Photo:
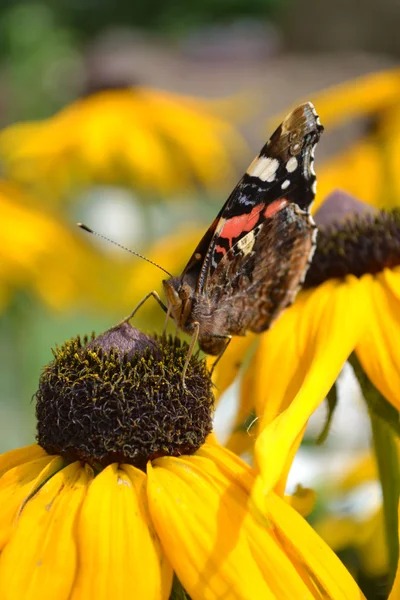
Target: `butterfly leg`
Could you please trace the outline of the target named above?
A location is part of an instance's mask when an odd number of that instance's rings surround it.
[[[200,323],[196,321],[193,324],[193,332],[190,344],[182,372],[182,384],[185,390],[187,390],[185,383],[185,377],[189,363],[194,351],[195,346],[197,342],[199,333]]]
[[[213,373],[215,368],[224,354],[230,343],[232,339],[232,335],[229,335],[225,336],[220,336],[226,338],[226,343],[219,354],[214,362],[211,367],[210,375],[211,377]]]
[[[168,310],[166,306],[162,301],[157,293],[158,292],[153,291],[149,293],[137,304],[137,305],[129,315],[129,316],[125,318],[122,322],[126,322],[130,321],[142,305],[151,297],[153,297],[158,303],[162,309],[162,310],[168,314]]]

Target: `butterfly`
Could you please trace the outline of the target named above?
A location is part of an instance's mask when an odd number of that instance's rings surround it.
[[[180,329],[192,336],[191,349],[198,340],[199,347],[207,354],[221,355],[232,336],[244,336],[248,330],[259,334],[268,329],[286,307],[292,303],[304,279],[315,248],[317,230],[310,213],[316,190],[316,174],[313,166],[315,146],[324,130],[312,103],[307,102],[294,109],[279,126],[250,165],[199,243],[181,275],[164,280],[163,287],[167,302],[167,311]]]
[[[316,245],[317,228],[310,214],[310,209],[316,193],[316,176],[314,168],[314,150],[324,129],[311,101],[297,107],[285,118],[253,161],[202,238],[180,276],[174,277],[164,269],[138,253],[125,249],[155,265],[170,276],[162,282],[167,304],[166,306],[154,290],[146,295],[126,320],[130,320],[143,303],[152,295],[180,329],[192,336],[187,358],[182,375],[183,379],[196,342],[205,353],[221,357],[232,336],[243,336],[248,331],[260,333],[268,329],[277,318],[293,301],[304,279]],[[82,229],[115,243],[80,223]]]

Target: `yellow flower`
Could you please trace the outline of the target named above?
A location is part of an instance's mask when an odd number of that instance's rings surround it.
[[[254,491],[254,500],[261,513],[265,495],[272,489],[283,494],[289,469],[300,442],[309,417],[323,400],[334,383],[346,360],[354,352],[368,378],[384,397],[398,410],[400,406],[400,362],[398,356],[400,340],[400,214],[397,208],[391,212],[362,216],[335,226],[320,229],[317,250],[305,282],[306,289],[299,294],[293,306],[288,309],[271,329],[260,337],[256,352],[242,380],[241,391],[241,410],[236,423],[236,429],[227,444],[230,449],[240,452],[254,443],[255,459],[261,474]],[[222,376],[217,372],[216,384],[222,390],[231,383],[240,370],[246,351],[254,342],[254,337],[231,342],[221,365]],[[242,423],[253,424],[251,432]],[[339,202],[337,195],[334,204]]]
[[[52,214],[36,208],[32,200],[13,184],[0,180],[0,209],[1,213],[0,228],[0,310],[5,308],[15,292],[28,289],[53,309],[63,309],[76,303],[86,293],[87,297],[93,297],[95,291],[98,301],[106,302],[109,298],[104,289],[101,293],[96,284],[96,278],[90,275],[100,269],[103,264],[86,245]]]
[[[198,185],[214,189],[234,175],[232,156],[243,147],[243,141],[233,127],[213,108],[212,103],[176,95],[165,91],[142,87],[102,91],[78,100],[48,120],[11,125],[0,133],[0,155],[7,177],[20,183],[35,187],[53,197],[75,185],[82,185],[89,182],[106,183],[120,182],[134,186],[142,191],[163,194],[185,190]]]
[[[44,369],[37,394],[38,441],[47,451],[36,445],[12,451],[0,457],[0,597],[5,600],[49,598],[81,600],[136,597],[156,600],[169,599],[174,575],[193,600],[266,598],[271,600],[316,599],[363,599],[363,595],[341,562],[305,521],[286,501],[270,491],[266,498],[263,520],[256,519],[248,507],[256,472],[228,450],[204,440],[210,430],[211,384],[202,361],[192,356],[184,388],[180,379],[187,348],[173,339],[160,342],[141,334],[125,322],[92,341],[74,339],[55,352],[55,360]]]

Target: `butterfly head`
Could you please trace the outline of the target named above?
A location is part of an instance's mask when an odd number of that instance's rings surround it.
[[[181,277],[171,277],[171,278],[162,282],[169,311],[176,324],[184,330],[187,320],[191,313],[194,292],[192,287]]]

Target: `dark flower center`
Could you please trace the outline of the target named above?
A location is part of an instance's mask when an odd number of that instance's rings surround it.
[[[396,209],[389,212],[382,211],[375,214],[354,215],[353,217],[342,222],[320,227],[318,232],[317,247],[310,267],[307,274],[303,287],[308,288],[316,286],[329,279],[336,278],[342,278],[351,274],[359,277],[368,273],[375,274],[387,268],[392,268],[400,265],[400,209]]]
[[[175,338],[159,339],[147,336],[125,323],[96,338],[72,339],[54,352],[54,359],[43,371],[36,396],[37,430],[38,443],[50,454],[60,454],[70,461],[82,460],[96,466],[105,466],[114,462],[129,463],[144,469],[147,461],[165,455],[192,454],[203,444],[212,427],[213,398],[211,381],[204,362],[195,355],[191,358],[183,387],[181,375],[189,347]]]

